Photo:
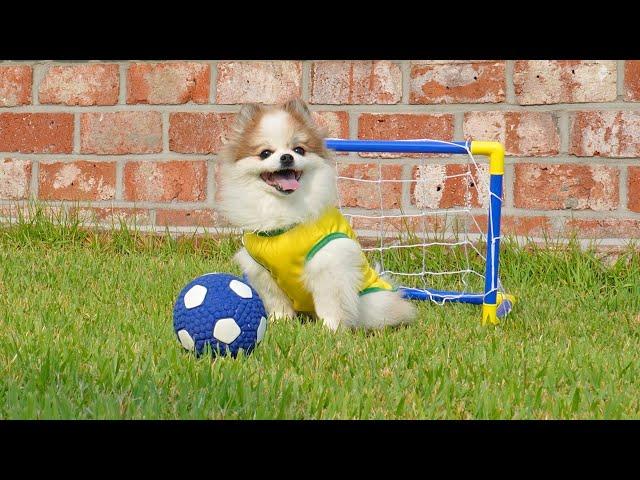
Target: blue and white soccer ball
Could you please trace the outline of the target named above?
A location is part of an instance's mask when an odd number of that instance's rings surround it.
[[[228,353],[235,357],[241,349],[248,355],[264,337],[267,324],[267,316],[263,303],[254,289],[244,280],[229,274],[219,273],[210,273],[201,276],[192,281],[183,288],[176,301],[173,312],[173,325],[178,339],[184,348],[194,352],[199,356],[208,344],[213,355]]]

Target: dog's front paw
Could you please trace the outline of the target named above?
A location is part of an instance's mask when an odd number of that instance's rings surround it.
[[[267,312],[272,319],[283,319],[294,318],[296,315],[296,313],[290,305],[284,304],[277,304],[270,307],[272,308],[267,308]]]
[[[336,332],[341,326],[340,318],[325,317],[322,320],[325,327],[329,328],[332,332]]]

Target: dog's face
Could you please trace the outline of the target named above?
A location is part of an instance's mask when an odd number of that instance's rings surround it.
[[[328,160],[329,154],[324,145],[324,132],[315,124],[307,107],[301,100],[294,100],[279,106],[246,105],[239,113],[231,135],[220,155],[222,162],[221,183],[219,196],[221,209],[232,223],[245,228],[256,229],[270,228],[274,225],[282,226],[310,219],[335,202],[335,170]]]

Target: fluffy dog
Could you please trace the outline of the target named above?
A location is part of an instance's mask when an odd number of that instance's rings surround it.
[[[231,223],[243,230],[243,248],[236,254],[235,258],[262,299],[269,314],[274,317],[291,317],[301,312],[314,315],[333,331],[344,327],[373,329],[410,322],[415,317],[415,308],[396,291],[370,267],[347,221],[335,207],[337,199],[336,174],[331,153],[324,146],[324,132],[316,125],[306,104],[298,98],[277,106],[247,104],[240,110],[232,131],[220,154],[221,163],[219,200],[219,209]]]

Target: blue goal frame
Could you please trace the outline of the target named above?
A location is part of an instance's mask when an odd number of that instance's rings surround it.
[[[347,152],[412,153],[478,154],[489,157],[489,171],[490,175],[489,190],[490,201],[489,206],[487,236],[487,248],[485,274],[485,287],[483,293],[469,293],[431,289],[401,288],[404,297],[416,300],[431,300],[440,302],[451,301],[482,305],[482,324],[498,324],[500,319],[511,311],[516,298],[498,291],[499,283],[499,275],[500,230],[504,168],[504,146],[498,142],[468,141],[457,141],[451,142],[432,140],[372,140],[328,139],[324,142],[328,148],[336,151]]]

